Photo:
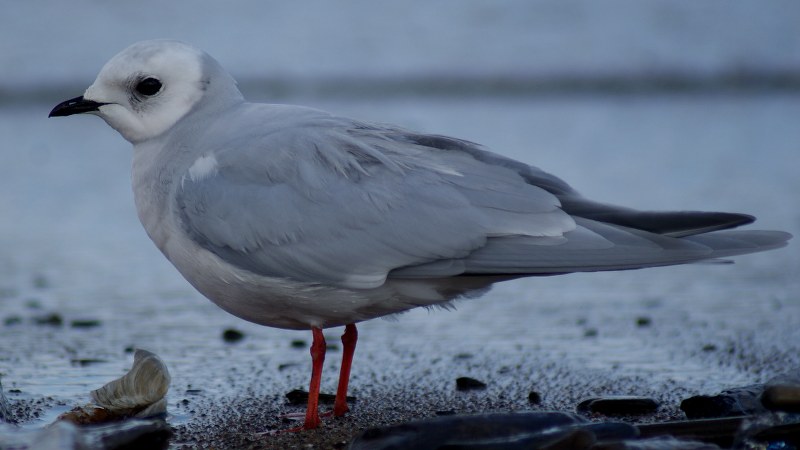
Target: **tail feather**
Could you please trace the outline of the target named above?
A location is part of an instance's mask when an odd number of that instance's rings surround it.
[[[713,249],[713,258],[720,258],[765,251],[783,247],[787,245],[792,236],[790,233],[779,231],[751,230],[724,231],[705,234],[683,238],[685,240],[701,244]]]
[[[674,237],[583,218],[576,218],[577,229],[565,234],[566,242],[558,245],[543,245],[539,239],[526,236],[510,236],[490,238],[484,246],[462,259],[440,260],[425,264],[398,269],[391,273],[391,278],[436,278],[460,275],[498,275],[523,276],[583,272],[625,270],[692,263],[769,250],[785,246],[792,235],[786,232],[754,230],[740,231],[718,231],[684,237]]]

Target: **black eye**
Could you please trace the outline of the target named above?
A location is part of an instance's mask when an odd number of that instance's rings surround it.
[[[143,95],[147,96],[151,96],[157,93],[161,89],[162,85],[160,81],[154,78],[150,77],[139,82],[135,87],[136,91]]]

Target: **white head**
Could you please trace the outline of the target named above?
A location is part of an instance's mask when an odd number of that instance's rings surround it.
[[[202,51],[184,43],[172,40],[151,40],[136,43],[122,51],[105,64],[94,83],[86,90],[83,96],[61,103],[53,109],[50,116],[62,116],[80,113],[91,113],[101,117],[127,140],[136,143],[158,136],[169,129],[203,99],[211,97],[218,98],[224,103],[243,100],[235,82],[214,59]]]

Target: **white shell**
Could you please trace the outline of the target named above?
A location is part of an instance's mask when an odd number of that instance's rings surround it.
[[[146,417],[166,413],[166,402],[164,398],[169,388],[171,378],[166,366],[158,356],[151,352],[137,348],[134,354],[134,361],[130,370],[122,377],[112,381],[100,388],[91,392],[91,396],[96,404],[116,414],[123,415],[133,415],[139,417]]]

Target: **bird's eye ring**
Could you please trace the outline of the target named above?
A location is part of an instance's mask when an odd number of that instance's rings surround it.
[[[146,96],[150,96],[154,95],[160,91],[162,84],[159,80],[151,77],[149,77],[144,79],[137,84],[135,88],[137,92],[141,94]]]

